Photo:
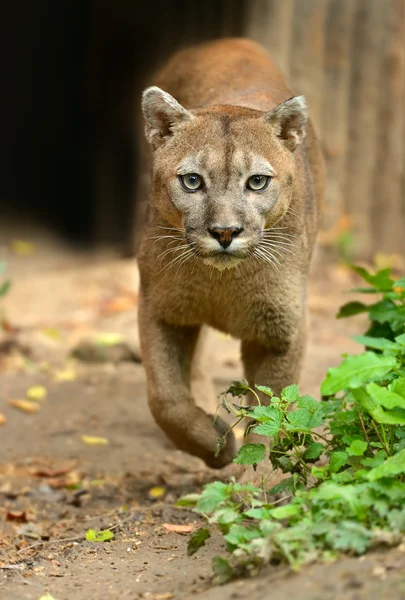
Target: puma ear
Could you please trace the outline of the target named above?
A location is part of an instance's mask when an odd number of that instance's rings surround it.
[[[171,135],[175,127],[182,122],[188,121],[193,118],[192,114],[182,106],[169,94],[158,87],[154,86],[148,88],[143,92],[142,101],[142,107],[146,125],[145,131],[148,141],[156,148],[163,142],[165,138]]]
[[[266,114],[265,118],[267,122],[274,126],[278,137],[283,140],[286,147],[293,152],[296,148],[304,139],[306,131],[306,125],[308,118],[306,101],[304,96],[297,96],[291,98],[280,104]]]

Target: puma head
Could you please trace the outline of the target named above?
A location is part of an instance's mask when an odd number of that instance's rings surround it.
[[[207,263],[220,269],[233,267],[240,261],[252,255],[262,240],[265,230],[274,226],[285,215],[291,202],[295,171],[294,151],[304,138],[307,119],[306,101],[303,96],[293,97],[267,112],[241,107],[227,105],[188,110],[169,94],[157,87],[149,87],[143,94],[143,109],[146,126],[146,136],[153,149],[153,198],[158,212],[169,225],[183,230],[187,241],[197,256]]]

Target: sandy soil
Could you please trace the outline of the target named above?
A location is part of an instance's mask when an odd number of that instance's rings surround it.
[[[271,588],[273,598],[332,599],[405,598],[405,547],[376,552],[361,558],[346,557],[330,565],[314,565],[294,575],[285,567],[267,568],[259,576],[219,587],[211,580],[211,559],[226,550],[218,535],[193,558],[186,555],[187,535],[171,531],[176,524],[195,528],[201,521],[191,511],[174,507],[174,502],[185,493],[197,491],[208,481],[240,473],[232,466],[220,473],[209,470],[200,461],[175,450],[156,426],[149,413],[145,393],[145,377],[139,355],[136,314],[138,279],[135,262],[118,260],[111,251],[93,255],[74,253],[40,237],[38,245],[25,256],[11,251],[8,241],[0,249],[0,258],[6,258],[14,287],[4,303],[8,323],[12,326],[0,354],[0,413],[6,420],[0,427],[0,598],[16,600],[37,600],[48,591],[57,600],[148,598],[159,600],[195,597],[213,600],[237,598],[262,599]],[[356,352],[358,346],[348,338],[363,325],[358,321],[335,321],[337,307],[348,298],[344,291],[353,286],[352,276],[341,268],[316,265],[313,270],[310,295],[311,333],[301,389],[318,397],[318,388],[328,366],[337,365],[343,352]],[[210,341],[211,372],[219,393],[231,379],[242,375],[237,342],[213,331]],[[92,364],[72,359],[69,353],[83,340],[108,333],[123,335],[123,352],[106,350],[105,362]],[[40,385],[47,389],[47,398],[37,401],[41,409],[31,415],[10,405],[10,401],[26,398],[29,388]],[[98,530],[111,527],[115,539],[100,544],[83,540],[88,528]],[[109,440],[107,445],[87,445],[82,436],[101,436]]]

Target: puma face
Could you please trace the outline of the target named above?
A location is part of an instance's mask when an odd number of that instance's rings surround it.
[[[188,111],[167,93],[156,87],[146,89],[143,95],[143,108],[146,124],[146,135],[153,148],[153,198],[158,213],[171,227],[181,229],[192,252],[205,263],[219,269],[231,268],[247,258],[265,253],[266,235],[286,213],[291,201],[295,170],[294,151],[304,138],[307,118],[305,99],[301,96],[292,98],[266,113],[247,108],[228,106],[217,106]]]

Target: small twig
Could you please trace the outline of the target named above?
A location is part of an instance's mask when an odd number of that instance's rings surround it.
[[[357,414],[361,427],[364,437],[368,444],[369,442],[370,444],[367,432],[365,428],[364,422],[360,412],[358,409]]]
[[[35,543],[21,549],[17,553],[18,555],[25,551],[44,545],[56,544],[70,542],[82,541],[85,539],[85,535],[82,535],[69,538],[64,538],[53,540],[46,540]],[[101,530],[104,531],[112,531],[118,528],[133,517],[132,513],[128,516],[111,527]]]
[[[80,541],[84,539],[84,535],[80,535],[82,536],[77,536],[69,538],[64,538],[53,540],[45,540],[38,542],[37,542],[26,547],[20,549],[17,553],[18,555],[24,552],[40,546],[54,544],[69,542]]]
[[[372,425],[381,444],[388,457],[390,456],[389,450],[388,449],[384,443],[384,441],[381,436],[379,431],[374,420],[372,418]]]
[[[101,531],[112,531],[118,528],[124,524],[126,522],[133,518],[133,514],[132,513],[129,515],[124,519],[112,526]]]

